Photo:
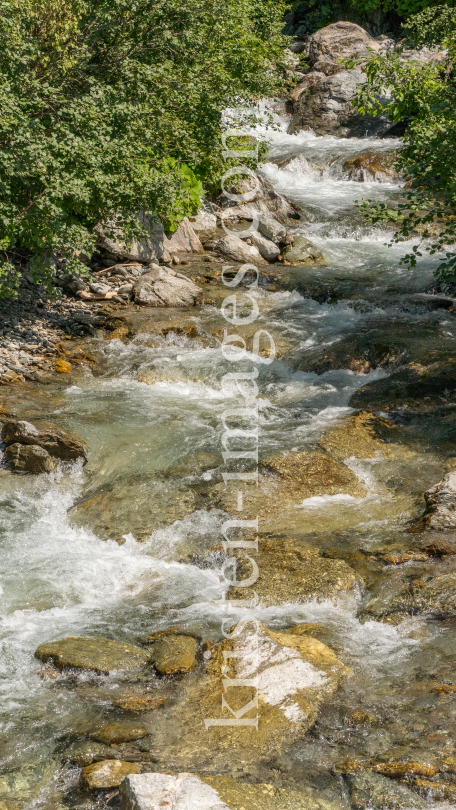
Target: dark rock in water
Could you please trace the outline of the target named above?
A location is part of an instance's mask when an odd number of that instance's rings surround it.
[[[378,774],[363,771],[349,774],[346,777],[350,787],[351,807],[355,810],[410,810],[414,808],[418,810],[425,810],[429,806],[427,800],[413,792],[406,787]]]
[[[399,347],[364,340],[362,333],[351,340],[344,340],[322,349],[318,347],[300,351],[295,357],[291,358],[293,369],[320,374],[339,369],[348,369],[357,373],[367,373],[379,367],[387,367],[396,363],[403,352]]]
[[[52,472],[56,468],[56,463],[45,449],[36,445],[23,445],[18,443],[14,443],[6,448],[5,456],[8,463],[13,471],[17,472],[37,474]]]
[[[64,762],[68,762],[79,767],[86,767],[96,761],[101,761],[109,759],[116,759],[116,754],[115,750],[98,742],[90,741],[86,741],[76,743],[70,746],[63,752],[62,759]]]
[[[91,738],[97,742],[107,745],[118,744],[130,741],[141,739],[149,735],[148,729],[136,723],[128,721],[116,722],[106,724],[96,731],[91,734]]]
[[[456,472],[449,472],[444,479],[428,490],[424,494],[426,504],[426,508],[425,512],[421,518],[413,524],[412,531],[419,532],[431,530],[440,531],[456,530]]]
[[[8,446],[17,443],[24,445],[37,445],[45,450],[53,457],[67,461],[82,458],[87,461],[88,448],[83,442],[65,431],[53,425],[45,425],[41,429],[26,421],[11,421],[4,424],[2,431],[2,440]]]
[[[100,673],[107,673],[118,670],[131,670],[148,663],[150,656],[150,652],[134,645],[101,638],[77,637],[69,637],[58,641],[45,643],[36,650],[35,656],[44,663],[52,661],[59,670],[66,667],[93,670]]]
[[[407,410],[424,412],[445,405],[456,403],[456,362],[451,360],[441,360],[426,366],[415,363],[411,363],[397,371],[389,377],[374,381],[367,384],[354,393],[350,400],[350,406],[357,409],[364,409],[374,411],[381,410],[386,411]]]
[[[425,614],[430,618],[456,618],[456,567],[453,556],[449,556],[441,562],[432,562],[420,564],[409,563],[407,570],[393,570],[389,578],[385,577],[374,591],[370,594],[370,598],[362,611],[362,615],[388,621],[390,617],[403,617],[419,614]]]
[[[198,645],[195,639],[186,635],[169,635],[161,637],[154,641],[151,654],[151,662],[154,663],[157,672],[162,675],[169,675],[181,673],[187,673],[193,669],[197,663],[197,659]]]

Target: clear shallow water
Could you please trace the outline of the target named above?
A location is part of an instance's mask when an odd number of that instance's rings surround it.
[[[98,678],[98,693],[89,676],[43,680],[33,652],[40,643],[68,635],[97,635],[130,640],[171,625],[195,630],[204,638],[219,638],[224,584],[217,567],[201,567],[192,556],[203,557],[220,541],[220,526],[227,513],[204,502],[205,492],[221,480],[221,411],[236,404],[236,397],[220,389],[222,376],[233,367],[221,357],[220,348],[171,334],[161,339],[144,334],[126,344],[119,340],[96,343],[103,360],[102,374],[82,376],[75,386],[42,392],[40,404],[54,422],[85,437],[92,451],[88,466],[63,466],[56,474],[36,478],[0,477],[0,641],[0,760],[3,771],[46,761],[66,734],[83,734],[110,711],[107,695],[117,688],[115,678]],[[286,351],[269,366],[259,368],[260,457],[291,450],[313,450],[326,430],[351,412],[349,398],[362,385],[385,374],[381,369],[362,375],[345,368],[320,374],[300,370],[297,358],[361,335],[401,343],[413,359],[425,350],[454,348],[455,328],[452,316],[443,310],[428,312],[410,298],[429,284],[436,262],[425,259],[413,274],[398,265],[407,245],[386,248],[389,232],[365,224],[352,205],[358,198],[395,199],[401,188],[383,183],[353,183],[342,178],[342,160],[368,147],[380,151],[396,145],[382,140],[318,138],[306,132],[292,137],[281,130],[274,134],[270,158],[293,156],[295,164],[284,170],[269,162],[261,168],[270,181],[309,212],[308,221],[297,229],[322,247],[328,266],[296,272],[296,289],[285,292],[259,291],[255,294],[261,311],[258,328],[269,328],[286,342]],[[295,785],[348,756],[375,756],[386,752],[411,758],[452,753],[453,710],[449,702],[443,710],[429,688],[424,696],[419,684],[451,675],[455,643],[454,626],[411,619],[396,627],[357,619],[362,593],[342,602],[323,601],[256,609],[256,615],[270,627],[280,628],[307,621],[325,627],[324,639],[353,671],[353,676],[328,704],[314,730],[290,754]],[[298,504],[288,529],[322,549],[336,549],[352,565],[357,549],[368,549],[404,531],[408,520],[417,511],[416,496],[442,476],[444,457],[419,428],[409,435],[409,456],[399,461],[350,461],[354,473],[367,485],[367,496],[314,496]],[[71,506],[100,493],[108,494],[108,517],[83,526]],[[302,294],[303,279],[322,281],[337,295],[333,301],[321,303]],[[203,333],[222,321],[215,307],[206,307],[191,319]],[[29,806],[50,807],[56,803],[48,788],[30,790]],[[377,716],[378,723],[354,729],[349,718],[355,710]],[[145,373],[155,375],[150,385],[140,381]],[[58,786],[61,773],[58,768],[52,785]],[[424,732],[438,734],[432,742]]]

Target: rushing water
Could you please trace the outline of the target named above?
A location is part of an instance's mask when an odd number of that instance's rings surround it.
[[[84,436],[92,451],[87,467],[64,465],[54,474],[35,478],[0,477],[1,570],[0,575],[0,763],[5,773],[20,768],[29,775],[29,805],[53,808],[68,779],[50,757],[62,741],[82,735],[101,718],[109,715],[109,696],[117,689],[114,678],[98,678],[102,685],[94,686],[91,676],[43,680],[33,652],[40,643],[70,635],[97,635],[130,640],[171,625],[192,629],[204,638],[219,638],[223,584],[216,567],[197,566],[191,555],[202,556],[218,541],[224,513],[210,504],[206,509],[200,492],[221,479],[220,413],[236,401],[221,390],[220,379],[231,366],[222,359],[218,340],[189,339],[172,333],[162,339],[140,334],[129,342],[97,340],[95,348],[103,358],[101,373],[82,375],[75,386],[42,389],[28,409]],[[352,204],[361,198],[396,199],[401,189],[389,183],[353,183],[344,176],[343,161],[366,148],[381,151],[397,144],[383,140],[317,137],[307,133],[289,137],[283,130],[275,133],[263,175],[304,209],[306,222],[297,229],[321,247],[328,266],[295,271],[295,290],[256,292],[262,325],[284,339],[288,353],[260,370],[260,456],[284,451],[314,449],[322,433],[348,413],[352,392],[385,371],[360,374],[344,368],[319,375],[299,370],[298,359],[359,334],[399,343],[413,360],[428,350],[455,347],[455,318],[443,310],[429,311],[412,297],[430,284],[435,263],[425,259],[413,273],[398,264],[408,245],[386,247],[390,232],[366,224]],[[361,594],[342,602],[324,601],[257,609],[257,616],[275,629],[307,620],[325,627],[325,640],[354,673],[324,709],[315,728],[294,745],[277,767],[288,785],[310,782],[326,796],[347,805],[335,765],[343,759],[384,754],[416,759],[454,754],[456,711],[450,695],[444,706],[425,684],[451,676],[455,637],[453,624],[410,619],[397,626],[356,619]],[[358,549],[368,550],[404,531],[410,516],[418,513],[417,495],[442,476],[446,451],[440,426],[410,427],[407,452],[401,459],[353,461],[352,467],[367,486],[367,497],[318,496],[305,500],[286,530],[308,536],[321,550],[334,549],[352,565]],[[67,510],[80,499],[105,487],[111,494],[107,523],[86,528]],[[214,304],[191,315],[202,336],[222,322]],[[318,280],[330,293],[326,303],[302,296],[302,278]],[[357,725],[350,720],[355,710],[376,718],[375,724]],[[154,384],[139,381],[146,371],[156,373]],[[38,783],[46,766],[50,775],[41,790]],[[285,169],[276,166],[285,156],[294,158]],[[155,517],[153,528],[144,516],[149,509]],[[200,500],[194,498],[194,486],[199,485]],[[178,690],[176,683],[157,688]]]

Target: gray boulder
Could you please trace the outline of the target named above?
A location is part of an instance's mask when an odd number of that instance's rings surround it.
[[[171,254],[182,252],[185,253],[190,253],[194,252],[199,253],[205,252],[203,246],[193,226],[186,216],[179,224],[178,228],[169,239],[165,236],[164,241],[165,249]]]
[[[51,472],[55,469],[56,463],[46,450],[36,445],[23,445],[18,443],[14,443],[6,448],[6,459],[10,467],[14,472],[38,474]]]
[[[363,137],[366,133],[373,134],[379,134],[384,132],[391,126],[385,115],[375,117],[361,115],[352,103],[359,89],[367,80],[366,74],[359,68],[345,70],[334,75],[325,77],[314,84],[310,84],[300,95],[294,106],[289,131],[292,135],[302,130],[312,130],[318,135],[330,134],[339,137]]]
[[[52,456],[67,461],[82,458],[87,461],[88,448],[83,442],[65,431],[53,425],[48,424],[40,429],[26,421],[11,421],[4,424],[1,435],[3,442],[8,446],[15,444],[26,445],[34,445],[44,449]]]
[[[107,227],[102,224],[97,225],[95,229],[97,236],[97,246],[123,259],[135,260],[143,262],[148,262],[161,260],[167,261],[169,256],[165,248],[165,236],[163,226],[159,219],[152,220],[141,211],[137,216],[139,222],[146,234],[141,240],[134,240],[127,246],[125,242],[122,229],[114,223],[109,223],[109,228],[112,233],[107,234]]]
[[[280,254],[280,250],[275,243],[257,231],[250,235],[249,240],[258,250],[261,256],[269,262],[273,262],[277,260]]]
[[[262,214],[259,218],[259,222],[258,229],[263,236],[274,243],[277,244],[281,242],[286,238],[287,234],[286,228],[280,223],[270,214]]]
[[[310,65],[323,61],[337,63],[341,60],[355,57],[365,60],[380,50],[380,43],[370,35],[361,27],[354,23],[346,21],[339,21],[321,29],[311,36],[308,45]]]
[[[224,193],[218,198],[217,203],[224,209],[231,209],[226,214],[226,219],[243,219],[250,220],[259,213],[268,213],[273,215],[282,222],[300,219],[302,213],[298,206],[285,196],[276,192],[271,183],[263,177],[257,174],[254,178],[250,176],[245,177],[238,183],[228,188],[229,193],[237,195],[240,199],[232,200]]]
[[[185,306],[194,306],[202,301],[202,289],[185,276],[178,273],[170,268],[166,268],[156,265],[151,268],[136,281],[133,288],[133,295],[135,303],[142,305],[155,307],[162,306],[176,307]]]
[[[264,265],[268,262],[261,256],[259,249],[254,245],[249,245],[241,239],[233,234],[224,237],[217,241],[213,245],[215,252],[227,260],[242,263],[252,263],[256,265]]]

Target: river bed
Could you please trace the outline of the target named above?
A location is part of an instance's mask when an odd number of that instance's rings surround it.
[[[56,473],[33,478],[3,475],[0,479],[0,539],[2,555],[0,578],[0,770],[23,779],[9,805],[3,805],[0,780],[0,807],[48,808],[72,804],[78,772],[60,764],[59,753],[72,740],[82,739],[97,722],[120,715],[111,703],[121,683],[117,677],[67,674],[44,679],[33,651],[43,642],[76,634],[130,641],[169,627],[180,627],[204,639],[219,640],[226,586],[216,556],[208,551],[221,541],[220,526],[231,511],[215,497],[222,473],[220,414],[237,402],[221,388],[222,376],[233,369],[212,334],[224,324],[216,304],[191,312],[190,321],[201,337],[136,335],[131,341],[94,339],[91,347],[100,359],[94,371],[82,373],[74,383],[39,387],[29,402],[11,401],[24,418],[45,418],[85,438],[91,450],[88,465],[62,465]],[[354,673],[323,706],[315,726],[278,756],[240,766],[234,751],[225,755],[223,772],[298,790],[309,786],[335,807],[350,808],[349,793],[340,762],[378,757],[434,764],[456,756],[456,696],[435,692],[435,685],[454,682],[455,621],[437,621],[418,614],[396,623],[379,622],[361,612],[385,573],[373,552],[408,543],[408,525],[423,512],[422,492],[444,476],[453,455],[454,427],[431,417],[397,423],[396,452],[386,458],[353,458],[346,462],[364,488],[363,496],[315,494],[282,510],[274,508],[266,490],[259,511],[260,534],[275,535],[317,548],[330,559],[343,559],[362,577],[363,585],[347,595],[257,607],[254,615],[274,630],[309,621],[319,626],[319,636]],[[293,136],[275,132],[268,162],[260,168],[266,178],[305,210],[304,222],[296,230],[317,244],[326,258],[326,267],[289,269],[288,289],[259,288],[254,294],[262,314],[256,324],[284,340],[277,360],[259,368],[260,459],[289,452],[315,452],[327,431],[354,413],[348,402],[358,388],[390,372],[380,367],[363,374],[346,367],[318,373],[301,368],[342,340],[393,345],[412,361],[434,350],[454,351],[456,332],[455,316],[444,309],[428,309],[413,297],[430,286],[437,260],[424,259],[413,272],[398,264],[409,245],[385,246],[391,232],[366,224],[353,203],[361,199],[397,200],[401,187],[387,182],[356,183],[344,177],[343,160],[367,148],[381,152],[397,143],[369,138],[340,140],[303,133]],[[192,764],[175,710],[182,690],[197,689],[197,670],[183,682],[150,677],[148,688],[166,696],[170,707],[140,718],[151,731],[157,762],[184,769]],[[439,785],[414,790],[432,807],[456,806],[456,780],[454,804]],[[105,511],[96,515],[70,507],[100,496],[106,499]],[[220,760],[194,756],[200,772],[220,772]],[[328,299],[306,297],[306,285],[319,282]],[[286,156],[294,159],[285,169],[275,164]],[[408,576],[412,562],[399,567]]]

